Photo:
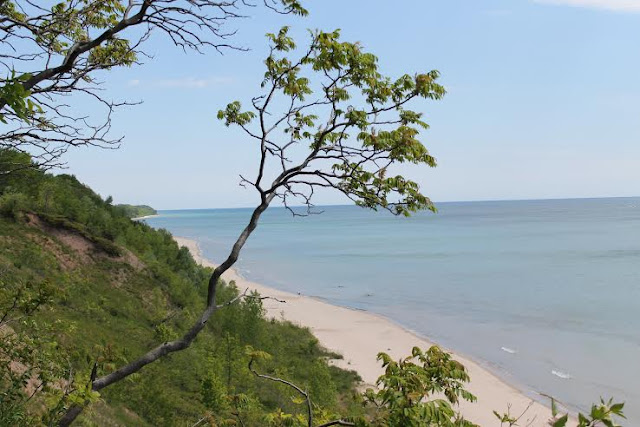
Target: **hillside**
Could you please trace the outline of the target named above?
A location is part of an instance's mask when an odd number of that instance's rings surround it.
[[[1,377],[0,425],[36,425],[53,420],[80,397],[95,400],[78,425],[191,425],[208,416],[218,424],[240,418],[249,425],[260,425],[270,417],[276,417],[280,408],[292,414],[303,413],[305,406],[294,400],[288,387],[255,378],[247,368],[246,346],[269,353],[274,357],[259,363],[262,371],[288,378],[311,392],[317,405],[336,411],[350,410],[343,404],[356,383],[356,375],[328,365],[327,359],[334,357],[321,348],[309,331],[285,322],[265,320],[260,299],[248,299],[218,311],[193,346],[149,366],[133,376],[104,390],[98,398],[83,390],[93,370],[100,377],[159,343],[186,331],[203,305],[205,288],[210,271],[196,264],[186,248],[179,248],[169,233],[129,219],[126,209],[108,203],[72,176],[48,174],[27,168],[17,173],[0,175],[0,331],[6,339],[0,347]],[[220,286],[219,301],[228,301],[238,293],[233,283]],[[1,160],[28,164],[29,157],[12,152],[1,152]]]
[[[139,205],[121,204],[117,204],[116,207],[124,210],[125,215],[131,218],[136,218],[153,215],[157,215],[157,211],[151,207],[147,205]]]

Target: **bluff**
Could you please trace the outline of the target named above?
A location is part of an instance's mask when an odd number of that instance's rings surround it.
[[[219,424],[230,422],[263,425],[264,421],[281,413],[302,414],[306,410],[286,386],[256,378],[248,369],[248,348],[261,350],[272,356],[260,362],[261,371],[289,379],[312,393],[316,405],[343,413],[357,381],[356,375],[331,366],[327,360],[336,356],[326,352],[309,331],[289,323],[265,319],[260,298],[245,299],[218,311],[191,347],[151,365],[130,378],[103,390],[98,397],[85,388],[91,376],[102,375],[143,354],[146,350],[187,330],[203,307],[210,270],[197,265],[186,248],[179,248],[167,230],[158,230],[130,219],[131,212],[104,199],[70,175],[53,175],[29,166],[30,160],[24,153],[0,152],[0,164],[23,162],[26,168],[0,175],[0,331],[4,335],[0,349],[0,425],[36,425],[57,419],[69,405],[83,398],[94,402],[79,421],[92,425],[192,425],[204,419]],[[234,283],[220,285],[219,302],[229,301],[239,294]]]

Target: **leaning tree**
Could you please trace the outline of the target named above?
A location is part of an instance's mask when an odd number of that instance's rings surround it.
[[[208,283],[206,306],[192,327],[176,340],[164,342],[133,361],[103,376],[93,379],[90,387],[96,392],[125,378],[167,355],[188,348],[216,311],[236,301],[217,302],[216,293],[221,275],[233,266],[247,240],[258,224],[260,217],[274,200],[280,200],[295,214],[301,214],[290,206],[293,200],[300,200],[307,208],[302,214],[313,212],[313,194],[319,189],[337,191],[361,206],[372,209],[383,208],[397,215],[407,215],[422,209],[435,209],[429,199],[421,193],[417,183],[400,175],[393,175],[394,166],[403,162],[434,167],[436,162],[418,138],[420,130],[428,128],[421,114],[409,108],[411,101],[422,98],[439,100],[446,92],[437,82],[438,75],[436,71],[390,79],[379,72],[376,56],[364,51],[358,43],[341,42],[338,32],[313,32],[307,49],[298,49],[285,26],[276,34],[268,34],[271,47],[262,84],[262,94],[252,99],[250,108],[245,111],[239,101],[230,103],[217,114],[228,126],[238,126],[257,147],[258,156],[256,176],[242,178],[242,184],[253,187],[259,193],[260,201],[253,211],[248,223],[235,242],[228,256],[213,272]],[[70,407],[60,424],[68,425],[82,412],[83,404]]]
[[[145,43],[154,32],[165,34],[178,48],[200,52],[207,47],[222,51],[226,48],[243,49],[233,42],[234,29],[228,27],[229,22],[246,16],[248,9],[257,5],[245,0],[61,0],[54,1],[0,0],[0,88],[0,148],[10,148],[31,154],[36,168],[43,169],[62,165],[61,156],[71,147],[89,145],[108,148],[118,147],[122,138],[110,136],[112,111],[117,107],[127,105],[129,101],[112,101],[101,90],[100,72],[116,67],[132,66],[145,56]],[[307,14],[297,0],[256,0],[278,13]],[[91,117],[73,108],[79,98],[85,98],[100,112]],[[12,170],[9,164],[3,170]]]

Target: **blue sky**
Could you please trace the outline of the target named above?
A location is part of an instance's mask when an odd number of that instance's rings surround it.
[[[383,72],[392,76],[438,69],[449,94],[442,101],[419,104],[432,128],[422,138],[439,163],[438,168],[407,168],[402,170],[421,183],[425,193],[436,201],[621,196],[639,196],[640,173],[640,0],[448,0],[346,1],[306,1],[311,13],[307,18],[282,17],[257,11],[255,17],[235,24],[239,31],[236,42],[252,49],[248,52],[186,54],[172,47],[166,38],[154,37],[147,47],[154,57],[141,66],[113,71],[106,76],[105,93],[117,99],[142,100],[143,104],[120,111],[115,117],[113,134],[126,136],[121,150],[77,149],[67,155],[68,171],[104,195],[112,195],[117,202],[147,203],[161,209],[251,206],[256,194],[238,187],[238,174],[253,170],[257,147],[214,119],[216,111],[234,99],[247,101],[258,93],[267,45],[263,34],[287,23],[301,42],[307,28],[342,29],[343,39],[360,42],[379,57]],[[322,194],[317,204],[346,203],[337,194]]]

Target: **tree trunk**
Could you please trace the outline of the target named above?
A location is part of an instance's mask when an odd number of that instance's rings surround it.
[[[272,194],[266,197],[263,193],[262,202],[253,212],[249,222],[236,241],[227,259],[215,269],[209,280],[208,287],[207,306],[196,323],[191,327],[187,333],[177,340],[163,343],[136,360],[108,374],[93,381],[92,390],[98,391],[137,372],[147,365],[171,353],[183,350],[189,347],[214,313],[220,306],[215,305],[217,285],[221,275],[234,265],[238,258],[241,250],[248,238],[257,226],[260,216],[267,208],[275,196]],[[64,427],[69,426],[80,414],[85,407],[80,405],[74,405],[68,409],[64,416],[59,420],[59,426]]]

